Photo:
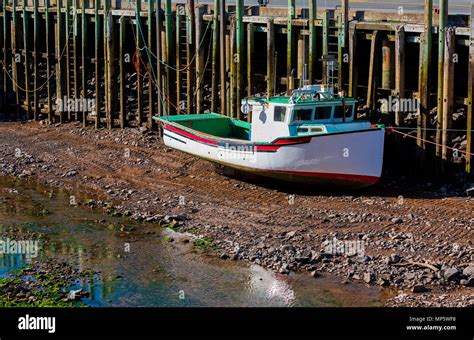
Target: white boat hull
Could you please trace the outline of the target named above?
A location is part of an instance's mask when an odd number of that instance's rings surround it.
[[[163,124],[163,138],[165,145],[185,152],[238,170],[274,178],[305,183],[314,182],[322,184],[362,187],[376,183],[381,176],[383,159],[384,135],[384,129],[380,127],[371,128],[363,130],[338,133],[316,135],[298,138],[282,138],[270,143],[255,143],[244,141],[221,138],[207,135],[173,124]]]

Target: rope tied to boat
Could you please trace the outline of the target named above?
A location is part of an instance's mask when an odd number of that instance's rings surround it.
[[[398,128],[392,127],[386,127],[386,131],[389,133],[394,132],[399,134],[405,137],[413,138],[414,139],[418,139],[426,143],[431,144],[437,146],[442,146],[444,145],[425,139],[420,139],[416,136],[414,136],[408,133],[405,133],[401,131],[397,131]],[[455,148],[447,146],[443,146],[450,150],[461,153],[467,155],[474,156],[474,153],[472,153]]]

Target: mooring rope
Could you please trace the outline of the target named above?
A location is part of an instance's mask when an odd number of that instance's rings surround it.
[[[425,139],[418,138],[417,136],[410,135],[410,134],[399,131],[397,131],[398,128],[391,127],[387,127],[386,130],[390,132],[394,132],[404,136],[419,140],[420,140],[427,143],[432,145],[444,147],[453,151],[459,152],[466,155],[474,156],[474,153],[469,153],[465,151],[455,148],[447,146],[444,146],[441,144]]]

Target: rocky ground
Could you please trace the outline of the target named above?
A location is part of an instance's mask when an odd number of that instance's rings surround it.
[[[114,201],[113,210],[135,219],[173,223],[178,230],[191,232],[214,243],[217,255],[224,259],[249,261],[282,273],[305,271],[316,278],[325,273],[332,273],[346,282],[361,282],[396,290],[396,296],[387,302],[387,306],[474,306],[474,198],[468,196],[474,192],[466,183],[439,186],[428,182],[413,184],[402,178],[386,179],[370,189],[348,193],[322,192],[277,187],[264,181],[259,186],[217,174],[210,163],[165,147],[156,132],[135,128],[120,130],[95,130],[72,124],[50,126],[32,122],[27,124],[5,123],[0,124],[0,174],[37,179],[50,185],[76,190],[93,192],[99,198]]]

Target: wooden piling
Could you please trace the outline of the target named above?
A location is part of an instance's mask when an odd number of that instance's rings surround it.
[[[438,42],[438,89],[437,94],[438,98],[437,107],[437,121],[436,144],[436,155],[438,158],[442,157],[442,150],[441,146],[442,138],[441,124],[443,115],[443,98],[444,66],[444,62],[445,34],[445,29],[447,24],[448,16],[448,0],[439,0],[439,8],[440,12],[439,17]]]
[[[126,104],[125,81],[125,62],[124,64],[125,52],[126,39],[125,28],[126,30],[125,23],[125,19],[123,16],[119,18],[119,54],[118,58],[119,66],[119,89],[120,107],[119,120],[120,128],[123,129],[126,124]]]
[[[100,126],[100,82],[100,66],[99,62],[100,56],[100,40],[99,42],[100,34],[100,29],[99,12],[100,0],[95,0],[94,6],[95,32],[95,76],[94,74],[95,80],[95,110],[94,125],[97,130]]]
[[[3,12],[3,51],[2,58],[3,65],[2,70],[3,74],[2,81],[4,91],[3,92],[3,101],[4,105],[7,104],[7,100],[8,96],[7,94],[10,87],[10,81],[7,72],[8,72],[7,67],[9,63],[10,54],[9,52],[10,50],[7,44],[8,38],[10,18],[9,12],[7,10],[7,1],[3,1],[3,8],[2,6]]]
[[[88,19],[86,12],[88,1],[86,0],[82,0],[81,25],[81,83],[81,96],[80,96],[83,100],[87,100],[88,96],[87,87],[88,87],[87,78],[88,73],[87,70],[89,64],[87,61],[88,55],[87,51],[88,41],[87,37],[88,31],[87,29]],[[82,114],[82,123],[83,127],[86,127],[88,123],[88,115],[90,108],[88,107],[83,107]]]
[[[26,115],[27,119],[32,119],[31,109],[30,94],[30,65],[31,61],[29,57],[28,42],[29,25],[28,24],[28,14],[26,10],[26,0],[23,0],[22,18],[23,30],[23,45],[24,63],[23,67],[24,73],[24,83],[26,111]]]
[[[293,71],[293,37],[294,33],[293,30],[293,20],[295,17],[295,0],[288,0],[288,7],[287,30],[287,93],[289,93],[294,87],[292,71]]]
[[[72,31],[73,51],[73,55],[72,59],[73,65],[72,71],[73,77],[73,87],[72,87],[75,99],[81,99],[81,96],[79,94],[79,64],[78,66],[79,61],[78,32],[78,25],[77,4],[78,0],[73,0],[73,24]],[[79,120],[79,112],[75,111],[74,116],[76,121]]]
[[[196,58],[194,57],[195,49],[195,29],[194,0],[187,0],[186,9],[186,58],[188,66],[186,70],[186,90],[187,114],[193,113],[194,109],[194,73],[196,69]]]
[[[181,46],[182,44],[181,34],[182,26],[182,15],[180,14],[181,8],[181,5],[176,8],[175,27],[175,37],[176,45],[175,54],[176,76],[176,100],[177,106],[176,111],[177,114],[181,114],[182,108],[182,104],[181,100],[182,96],[182,78],[181,74],[183,71],[183,66],[181,62],[182,56]]]
[[[138,125],[141,126],[143,122],[143,109],[142,105],[143,87],[142,72],[141,74],[142,66],[142,56],[141,49],[143,45],[142,37],[141,8],[141,0],[136,0],[135,14],[136,26],[136,36],[135,38],[137,42],[136,58],[135,67],[136,65],[137,89],[137,111],[136,116]]]
[[[378,87],[377,75],[378,67],[379,55],[378,51],[379,45],[379,30],[374,30],[372,34],[371,43],[369,69],[368,83],[367,98],[366,107],[370,109],[374,109],[376,101],[376,94]]]
[[[240,109],[241,105],[242,92],[243,78],[244,72],[243,68],[244,54],[244,23],[243,25],[244,0],[236,0],[236,57],[235,55],[236,67],[235,92],[236,118],[240,120],[242,118],[242,114]]]
[[[172,10],[171,6],[172,6],[171,0],[166,0],[165,11],[165,38],[166,36],[165,43],[166,41],[165,48],[165,63],[168,64],[165,68],[165,77],[164,96],[166,99],[166,110],[167,114],[171,114],[171,96],[170,89],[171,83],[170,85],[171,79],[171,70],[169,66],[171,62],[172,26]],[[176,106],[179,107],[179,105]]]
[[[274,95],[274,87],[276,74],[275,73],[275,33],[274,22],[271,18],[267,22],[267,80],[267,96],[271,96]]]
[[[253,92],[254,85],[253,80],[254,74],[254,67],[253,63],[254,57],[254,30],[255,28],[253,23],[248,23],[247,26],[247,96],[252,96]],[[250,113],[247,117],[250,118]]]
[[[203,22],[204,7],[200,6],[195,8],[195,45],[196,61],[196,74],[195,93],[196,113],[202,113],[203,111],[202,103],[203,99],[203,92],[204,70],[204,46],[200,46],[201,41],[204,41],[205,37],[204,36],[205,33],[202,32]]]
[[[308,7],[309,24],[308,53],[308,74],[307,76],[309,84],[313,84],[315,76],[315,62],[317,58],[316,51],[316,27],[314,22],[316,18],[317,8],[317,0],[309,0]]]
[[[397,27],[395,34],[395,95],[400,99],[405,98],[405,58],[406,54],[405,47],[406,40],[404,27],[405,26],[401,25]],[[400,126],[403,114],[400,110],[400,105],[398,105],[398,108],[395,112],[395,126]]]
[[[325,10],[323,18],[322,37],[322,74],[323,84],[327,84],[328,83],[327,74],[327,57],[329,53],[329,30],[330,12],[329,10]]]
[[[474,147],[472,135],[474,112],[474,4],[471,4],[470,26],[469,47],[468,74],[468,89],[467,108],[466,141],[466,152],[465,171],[468,176],[471,177],[474,175],[474,167],[472,166],[472,162],[473,158],[471,154],[473,153]]]
[[[148,92],[148,123],[147,121],[148,128],[153,129],[154,126],[153,113],[155,105],[154,103],[155,99],[155,82],[154,75],[155,71],[153,66],[153,62],[150,50],[147,50],[147,59],[149,68],[148,77],[149,75]],[[148,1],[147,21],[148,31],[148,40],[147,44],[149,49],[152,49],[153,41],[153,5],[154,1]]]
[[[304,84],[302,84],[304,76],[305,56],[305,43],[304,39],[305,37],[300,33],[299,35],[298,33],[297,46],[297,77],[299,81],[299,85],[300,87]]]
[[[421,151],[426,149],[426,133],[427,123],[430,107],[429,108],[430,98],[430,75],[432,46],[432,0],[425,0],[424,23],[424,30],[421,35],[420,48],[419,70],[418,87],[418,92],[419,110],[417,120],[417,154],[419,162],[419,168],[423,167],[425,157],[425,153]]]
[[[357,52],[357,43],[358,39],[355,25],[355,21],[349,25],[348,40],[349,38],[349,83],[348,96],[352,98],[357,98],[358,73]]]
[[[220,31],[219,35],[220,41],[220,84],[220,95],[221,101],[220,114],[227,115],[226,85],[227,81],[226,70],[226,19],[225,4],[225,0],[220,0],[220,11],[219,9],[220,17]]]
[[[65,80],[66,94],[67,100],[72,99],[71,75],[70,64],[71,57],[70,44],[71,36],[70,32],[71,28],[70,23],[70,5],[69,0],[64,0],[65,5],[64,24],[64,28],[61,28],[65,30],[65,53],[64,57],[65,71]],[[67,117],[68,121],[71,121],[71,116],[72,112],[67,104]]]
[[[64,56],[65,47],[62,43],[66,40],[63,39],[64,31],[61,9],[62,0],[56,0],[56,39],[55,43],[56,49],[56,89],[57,99],[62,100],[64,99],[64,94],[63,87],[64,83],[63,76],[63,71],[64,59],[68,57]],[[57,115],[59,115],[59,122],[63,123],[64,119],[64,115],[63,108],[59,105],[56,106],[57,111]],[[98,72],[95,73],[98,74]]]
[[[162,65],[161,61],[162,49],[162,29],[161,6],[161,0],[156,0],[155,16],[156,26],[156,59],[157,57],[156,66],[156,73],[157,79],[156,83],[157,91],[157,115],[162,117],[163,113],[164,107],[162,92]]]
[[[236,46],[235,42],[236,34],[236,21],[234,17],[230,17],[230,27],[229,34],[230,32],[229,43],[229,87],[229,116],[236,119],[236,98],[235,94],[236,84]]]
[[[50,0],[45,0],[45,36],[46,64],[46,75],[47,81],[46,79],[47,101],[47,120],[50,124],[53,120],[53,106],[52,101],[51,76],[51,60],[53,56],[51,52],[51,38],[50,34],[51,22],[51,18],[49,10],[50,6]]]
[[[39,73],[38,75],[39,61],[38,39],[39,29],[39,21],[38,0],[33,0],[34,9],[33,16],[33,76],[33,119],[38,121],[39,113],[38,90],[39,83],[38,81]]]
[[[116,95],[114,84],[115,84],[115,62],[114,29],[114,23],[111,10],[103,12],[106,18],[106,44],[107,48],[106,61],[106,74],[107,80],[106,84],[107,100],[106,102],[107,106],[107,128],[112,130],[114,121],[114,114]]]
[[[453,59],[455,51],[455,27],[448,27],[445,32],[444,64],[443,87],[443,100],[442,125],[442,152],[441,152],[443,163],[442,168],[445,172],[448,159],[448,150],[447,146],[449,139],[448,129],[450,129],[452,124],[452,117],[454,105],[454,64]]]
[[[348,23],[349,4],[349,0],[342,0],[342,5],[340,14],[339,18],[338,37],[338,87],[339,91],[344,91],[344,70],[346,66],[345,64],[344,55],[346,50],[348,29],[347,27]]]
[[[392,45],[389,40],[385,39],[382,43],[382,68],[381,87],[384,89],[392,89],[394,64],[393,66],[392,61]]]
[[[211,112],[217,112],[218,90],[218,63],[219,33],[218,21],[219,19],[219,0],[214,0],[213,14],[212,35],[212,57],[211,89]]]

